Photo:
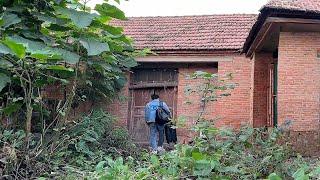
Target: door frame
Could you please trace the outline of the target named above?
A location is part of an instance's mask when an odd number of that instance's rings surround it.
[[[278,60],[276,59],[275,58],[271,64],[269,64],[269,80],[268,97],[267,102],[268,106],[267,113],[267,126],[270,127],[277,127],[278,119],[278,106],[277,102],[278,96]]]
[[[135,104],[134,99],[134,92],[135,90],[144,89],[160,89],[173,88],[174,94],[176,96],[172,97],[174,98],[172,108],[173,114],[173,118],[176,118],[177,114],[178,94],[178,75],[179,73],[178,68],[172,67],[174,68],[170,68],[171,69],[175,69],[176,73],[176,78],[174,82],[162,82],[150,83],[134,84],[133,82],[134,76],[131,74],[129,77],[128,96],[129,94],[128,108],[127,123],[127,127],[130,136],[132,135],[134,130],[132,124],[134,113],[134,108]],[[151,69],[169,69],[169,68],[163,67],[155,67]],[[144,144],[147,142],[136,142],[136,143],[140,144]],[[139,68],[136,70],[143,69],[150,69],[150,68]]]

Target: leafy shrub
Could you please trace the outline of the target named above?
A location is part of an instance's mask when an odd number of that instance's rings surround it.
[[[36,138],[37,134],[29,135],[32,139],[30,146],[26,150],[25,141],[25,133],[21,130],[15,132],[12,130],[3,130],[0,135],[0,172],[3,176],[14,179],[16,174],[21,174],[18,179],[29,178],[34,178],[39,176],[51,178],[66,177],[84,177],[88,172],[93,171],[97,163],[101,161],[105,161],[109,156],[129,156],[127,155],[137,156],[137,149],[130,139],[127,131],[119,127],[115,128],[116,119],[109,114],[100,109],[98,110],[93,110],[90,114],[71,123],[67,126],[48,134],[44,137]],[[23,154],[28,153],[28,159]]]
[[[23,141],[25,137],[25,133],[22,131],[13,132],[12,130],[3,130],[0,135],[0,148],[1,146],[0,153],[0,168],[2,169],[0,172],[0,176],[3,176],[10,173],[12,168],[13,169],[18,165],[18,161],[20,157],[20,151],[24,145]]]
[[[128,134],[126,130],[121,128],[115,128],[116,118],[100,109],[98,110],[93,110],[91,114],[82,118],[80,121],[73,123],[75,124],[70,126],[66,132],[62,133],[63,137],[60,139],[66,139],[65,143],[59,150],[56,154],[57,155],[55,159],[61,164],[60,160],[64,160],[66,164],[71,165],[88,170],[92,170],[98,162],[104,160],[104,157],[113,155],[111,153],[118,155],[126,155],[123,153],[119,153],[119,151],[125,151],[128,156],[131,152],[130,150],[134,151],[135,148],[125,149],[129,147],[134,147],[133,143],[131,142]]]
[[[145,154],[138,161],[128,158],[126,162],[121,157],[114,160],[108,159],[99,163],[96,167],[96,171],[88,175],[89,178],[105,179],[262,179],[266,178],[287,179],[293,178],[299,180],[303,177],[316,177],[320,168],[311,168],[302,160],[290,162],[291,166],[286,164],[293,156],[288,146],[284,145],[280,145],[276,142],[282,134],[276,129],[270,132],[263,129],[256,129],[245,127],[238,132],[229,130],[221,130],[214,127],[208,123],[200,123],[194,129],[198,132],[202,131],[201,136],[195,137],[193,143],[188,145],[184,144],[177,144],[175,150],[164,154],[160,156]]]
[[[104,136],[100,141],[102,145],[104,150],[110,155],[114,154],[116,156],[129,156],[138,157],[139,155],[139,148],[133,143],[127,130],[123,128],[117,127],[107,131]]]

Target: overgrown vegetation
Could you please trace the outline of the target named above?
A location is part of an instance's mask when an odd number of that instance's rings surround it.
[[[2,170],[1,174],[8,178],[22,179],[35,177],[48,172],[60,171],[64,164],[86,167],[88,169],[99,160],[107,151],[101,148],[98,141],[107,136],[114,139],[121,138],[125,141],[128,137],[125,131],[111,128],[113,120],[111,116],[94,111],[92,115],[79,121],[70,114],[71,110],[77,108],[81,103],[101,100],[108,102],[115,98],[125,82],[125,71],[137,64],[133,57],[138,54],[143,54],[148,51],[135,52],[131,45],[131,40],[122,34],[123,28],[111,26],[109,22],[114,18],[119,19],[125,19],[124,13],[116,7],[106,2],[96,5],[94,10],[87,6],[88,1],[68,0],[2,0],[0,4],[0,112],[1,127],[3,125],[1,147],[3,158],[0,164]],[[111,146],[119,147],[122,145],[114,144],[106,144],[109,152],[118,150],[111,150]],[[130,149],[123,144],[123,149]]]
[[[228,129],[220,129],[216,128],[213,121],[208,121],[202,116],[196,115],[198,121],[192,129],[196,135],[191,144],[177,144],[174,150],[159,156],[151,155],[144,151],[139,151],[140,156],[103,156],[96,165],[94,171],[84,168],[80,165],[76,166],[80,169],[67,172],[69,177],[95,179],[271,179],[294,179],[298,180],[311,179],[317,179],[320,175],[320,166],[311,166],[300,156],[291,151],[289,144],[279,144],[279,140],[286,142],[286,137],[283,133],[288,127],[283,127],[275,128],[271,131],[266,129],[255,129],[244,126],[239,131],[235,131]],[[202,84],[196,87],[197,91],[193,91],[192,88],[187,90],[200,94],[199,98],[201,103],[215,101],[219,97],[227,96],[231,93],[226,93],[225,91],[234,87],[231,82],[229,85],[224,84],[229,80],[231,76],[223,80],[218,80],[216,75],[204,72],[197,72],[190,77],[200,79],[205,78]],[[202,108],[203,114],[205,114],[206,108]]]
[[[2,118],[7,120],[9,124],[17,124],[21,119],[25,120],[22,124],[25,128],[27,135],[32,131],[32,119],[35,119],[35,113],[38,113],[38,122],[41,122],[41,128],[43,132],[51,124],[59,124],[59,128],[63,127],[70,114],[70,109],[79,105],[78,101],[95,100],[94,98],[113,97],[121,88],[125,82],[124,70],[133,67],[136,63],[130,54],[135,54],[131,44],[131,40],[122,34],[123,29],[107,24],[112,18],[125,19],[123,12],[114,6],[107,3],[99,4],[95,7],[96,14],[86,5],[87,1],[82,2],[61,0],[25,0],[21,1],[7,0],[1,2],[0,41],[1,64],[0,73],[1,82],[0,87],[1,92]],[[52,99],[59,101],[52,107],[48,108],[46,101]],[[51,97],[45,93],[48,88],[58,97]]]
[[[39,145],[42,143],[47,143],[48,141],[36,138],[34,133],[28,149],[24,149],[24,139],[26,135],[22,130],[15,132],[11,130],[2,130],[0,139],[1,153],[1,167],[2,171],[0,176],[10,179],[15,179],[32,178],[41,176],[55,178],[60,177],[62,178],[68,176],[68,174],[74,174],[77,176],[84,176],[83,171],[93,171],[96,165],[107,157],[129,156],[136,157],[137,148],[130,139],[126,131],[120,128],[114,129],[115,125],[115,118],[101,110],[93,110],[90,114],[77,121],[68,124],[60,135],[57,141],[59,145],[52,148],[50,143],[45,146]],[[115,143],[113,142],[121,139],[122,143]],[[28,160],[24,157],[27,152]],[[107,139],[104,137],[112,137]]]
[[[216,179],[293,179],[302,180],[320,177],[320,167],[310,166],[298,155],[295,161],[290,160],[296,156],[287,144],[280,145],[278,141],[284,137],[278,128],[272,130],[244,127],[239,131],[215,128],[214,117],[208,117],[206,110],[207,104],[229,95],[235,85],[229,82],[231,75],[222,78],[214,74],[199,71],[189,77],[203,81],[198,87],[188,87],[185,92],[192,96],[199,96],[200,111],[195,117],[196,124],[190,129],[196,133],[191,144],[177,144],[174,150],[159,156],[151,155],[131,142],[127,130],[117,126],[114,117],[98,108],[79,118],[73,118],[70,112],[85,101],[98,101],[104,98],[109,100],[115,97],[125,82],[125,71],[136,65],[133,55],[148,53],[148,51],[136,52],[131,46],[131,40],[122,34],[123,29],[109,25],[112,18],[125,19],[124,13],[107,1],[97,5],[94,12],[85,4],[89,1],[65,0],[5,0],[0,2],[0,97],[1,109],[0,158],[0,176],[4,179],[31,179],[35,178],[50,179]]]
[[[236,133],[228,130],[219,130],[208,124],[199,126],[199,128],[207,137],[206,139],[195,137],[193,145],[177,145],[175,150],[159,156],[145,154],[144,158],[137,162],[130,159],[124,161],[121,157],[114,160],[110,159],[103,161],[98,164],[94,173],[88,175],[89,178],[106,179],[222,179],[226,180],[229,179],[274,179],[278,180],[282,179],[295,179],[299,180],[306,179],[318,179],[319,175],[320,167],[311,169],[300,157],[294,162],[289,162],[289,159],[292,155],[285,146],[281,146],[276,143],[276,137],[280,135],[276,130],[262,138],[261,130],[257,129],[245,128]]]
[[[199,79],[202,83],[193,87],[186,87],[186,93],[193,96],[198,95],[201,109],[195,118],[197,119],[195,126],[192,129],[196,135],[191,144],[180,144],[176,145],[175,150],[160,156],[145,154],[138,161],[128,158],[125,160],[121,157],[114,159],[107,158],[105,161],[101,161],[96,167],[96,171],[87,175],[88,178],[103,179],[222,179],[268,179],[272,180],[291,179],[301,180],[310,179],[316,179],[320,177],[320,161],[317,168],[315,165],[312,167],[298,155],[291,151],[289,144],[280,144],[279,141],[286,142],[286,137],[283,132],[287,129],[286,125],[283,127],[275,128],[270,131],[264,128],[256,129],[244,126],[239,131],[235,131],[228,129],[219,129],[215,127],[213,120],[206,119],[206,108],[209,103],[225,96],[229,96],[231,91],[236,85],[230,82],[232,76],[219,77],[215,74],[199,71],[190,76],[190,78]]]

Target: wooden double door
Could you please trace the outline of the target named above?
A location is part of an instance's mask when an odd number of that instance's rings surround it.
[[[145,107],[147,103],[151,101],[151,95],[156,94],[160,96],[160,100],[166,102],[170,109],[174,117],[176,116],[177,102],[177,79],[175,76],[176,71],[170,71],[163,69],[158,69],[154,70],[151,79],[150,77],[150,73],[145,73],[149,71],[139,70],[134,71],[134,76],[131,80],[131,85],[130,90],[131,100],[129,108],[129,120],[128,118],[129,132],[132,139],[137,143],[144,144],[148,143],[149,135],[149,129],[146,123],[145,118]],[[136,76],[141,77],[149,81],[140,81]],[[174,72],[172,77],[168,76],[168,74],[164,75],[166,73],[171,73]],[[159,77],[169,77],[170,79],[167,78],[159,80]]]

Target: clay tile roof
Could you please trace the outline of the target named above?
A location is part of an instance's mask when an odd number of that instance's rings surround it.
[[[130,18],[126,21],[115,21],[111,24],[118,26],[123,26],[126,35],[134,39],[134,46],[138,49],[149,48],[153,50],[222,50],[239,50],[241,49],[250,30],[256,19],[256,15],[240,14],[236,14],[232,15],[214,15],[192,16],[159,17],[134,17]]]
[[[265,21],[267,17],[272,16],[279,17],[283,16],[284,17],[291,17],[310,18],[319,19],[320,17],[320,0],[269,0],[269,2],[260,9],[260,13],[255,24],[253,26],[245,43],[244,42],[243,52],[247,52],[249,48],[255,37]]]
[[[264,7],[264,8],[268,8],[281,9],[288,10],[312,12],[316,12],[319,13],[320,11],[320,0],[270,0]]]

